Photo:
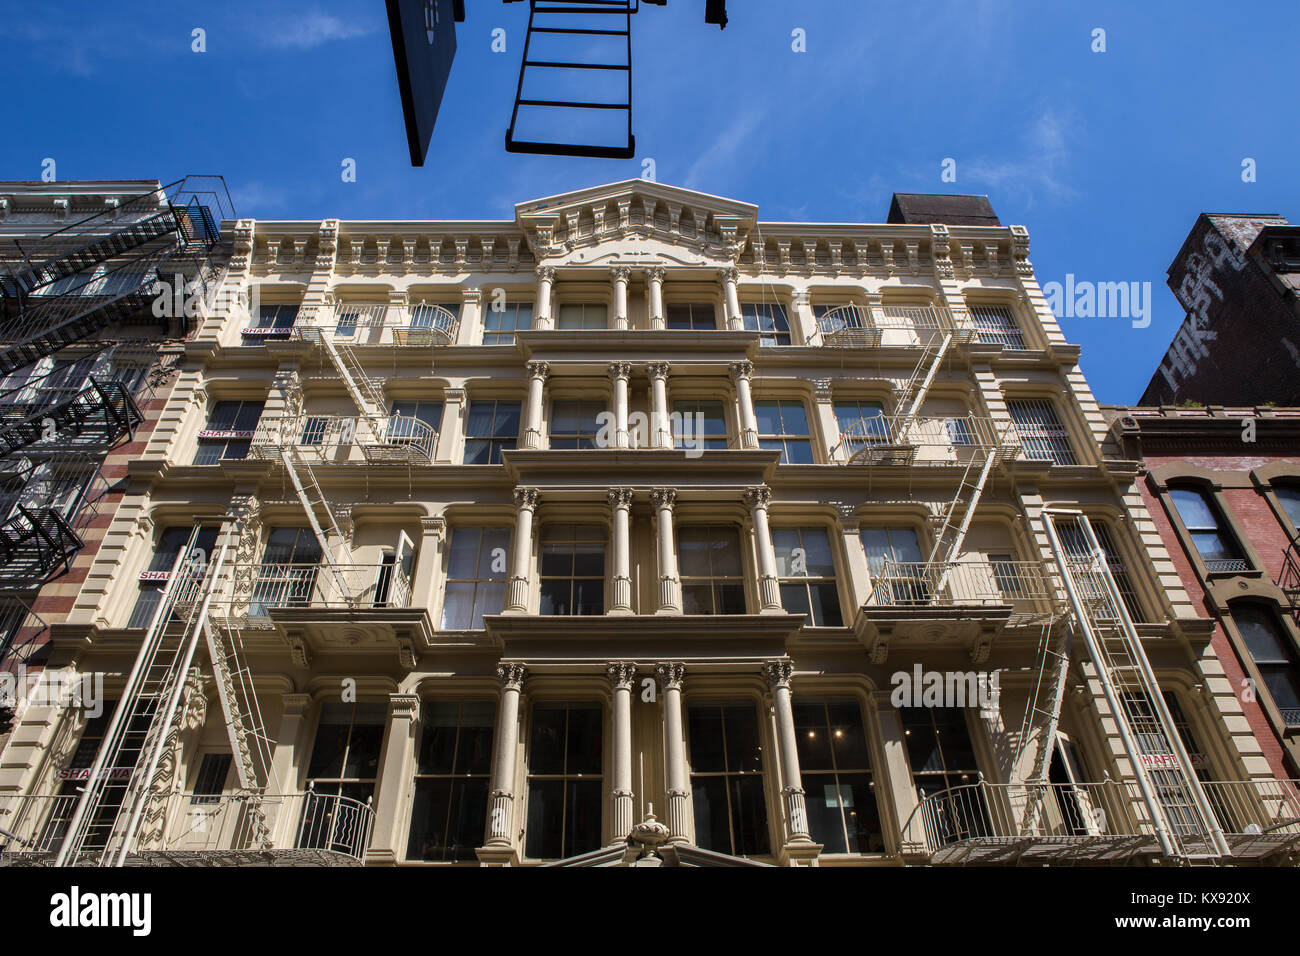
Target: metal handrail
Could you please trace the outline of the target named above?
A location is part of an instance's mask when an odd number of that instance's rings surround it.
[[[1016,611],[1045,612],[1061,606],[1062,598],[1058,585],[1042,561],[990,560],[979,557],[964,557],[954,561],[899,562],[887,557],[878,571],[872,574],[871,603],[876,606],[910,606],[1011,605]]]
[[[271,609],[294,608],[311,608],[320,609],[403,608],[411,606],[411,582],[409,574],[397,562],[381,562],[369,564],[333,564],[331,574],[324,564],[312,562],[243,564],[232,565],[218,580],[213,600],[213,615],[235,618],[269,618]]]
[[[439,433],[431,426],[414,416],[394,415],[374,419],[363,416],[317,415],[304,413],[260,423],[250,444],[250,454],[259,458],[278,457],[279,448],[290,448],[313,463],[348,462],[353,448],[359,449],[365,461],[400,461],[410,463],[428,463],[433,461]]]
[[[843,464],[919,464],[933,466],[947,465],[965,467],[974,455],[994,454],[1009,462],[1019,455],[1021,448],[1013,423],[972,415],[913,417],[907,420],[882,416],[855,420],[842,427],[840,440],[832,451],[832,459]]]

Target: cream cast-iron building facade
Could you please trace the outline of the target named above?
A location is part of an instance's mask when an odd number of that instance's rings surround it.
[[[754,865],[1016,862],[1287,861],[1299,836],[1294,785],[1273,778],[1210,645],[1213,623],[1196,615],[1134,484],[1137,464],[1101,454],[1108,427],[1034,278],[1022,226],[760,222],[755,205],[635,180],[518,204],[513,221],[234,221],[223,226],[231,247],[225,302],[205,317],[68,621],[54,629],[52,666],[106,674],[103,713],[29,705],[0,765],[9,859],[120,862],[202,852],[211,862]]]

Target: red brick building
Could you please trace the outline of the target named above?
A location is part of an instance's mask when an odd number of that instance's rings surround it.
[[[1168,271],[1168,284],[1188,314],[1138,403],[1145,406],[1194,402],[1244,406],[1261,404],[1300,405],[1300,227],[1275,214],[1253,215],[1201,214]]]
[[[1296,778],[1300,767],[1300,408],[1230,408],[1216,405],[1207,407],[1104,408],[1111,425],[1111,452],[1122,458],[1144,461],[1140,490],[1190,597],[1201,613],[1217,621],[1212,646],[1235,689],[1251,727],[1278,777]]]

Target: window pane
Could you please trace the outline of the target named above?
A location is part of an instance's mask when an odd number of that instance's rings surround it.
[[[1214,529],[1218,527],[1217,517],[1204,492],[1196,489],[1171,489],[1170,495],[1175,504],[1183,524],[1190,530],[1201,529]]]
[[[1293,528],[1300,529],[1300,489],[1288,487],[1277,488],[1276,494],[1284,512],[1290,520]]]

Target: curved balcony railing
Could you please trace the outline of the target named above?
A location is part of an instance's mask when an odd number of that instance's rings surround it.
[[[400,347],[437,347],[455,344],[460,321],[457,313],[443,306],[429,303],[419,303],[408,307],[390,307],[382,304],[368,305],[343,304],[306,309],[299,313],[292,328],[283,330],[283,334],[295,338],[313,340],[327,335],[336,345],[359,346],[394,345]],[[244,335],[256,330],[245,330]]]
[[[818,317],[818,333],[821,344],[827,347],[867,347],[876,346],[881,343],[881,331],[876,325],[870,310],[864,306],[852,304],[830,309]]]
[[[391,325],[394,344],[401,346],[438,346],[454,344],[458,335],[459,315],[444,307],[425,303],[421,303],[407,308],[406,322]]]
[[[372,832],[374,812],[370,803],[339,795],[319,793],[310,788],[303,792],[285,794],[227,793],[211,795],[188,792],[159,793],[151,797],[143,817],[146,822],[137,838],[136,852],[320,851],[363,862]],[[50,854],[58,852],[75,809],[78,794],[14,796],[0,799],[0,851],[10,854]],[[102,850],[106,826],[92,830],[85,852],[92,855]]]
[[[401,462],[411,464],[427,464],[433,461],[439,433],[425,422],[412,416],[394,415],[376,419],[359,416],[316,415],[304,414],[260,423],[250,446],[250,455],[262,458],[277,458],[282,449],[292,450],[297,456],[312,463],[381,462]]]
[[[863,465],[912,465],[965,467],[975,458],[982,460],[990,453],[1010,462],[1020,454],[1020,444],[1013,424],[971,415],[944,417],[916,417],[908,421],[886,419],[883,415],[860,419],[842,425],[840,439],[833,451],[833,460],[846,464]]]

